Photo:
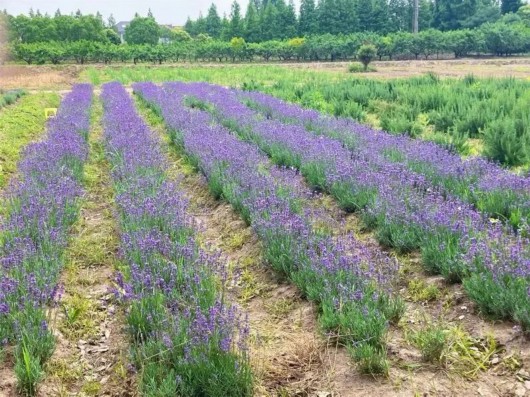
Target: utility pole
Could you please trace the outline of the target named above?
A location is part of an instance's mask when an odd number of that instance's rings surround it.
[[[419,10],[419,0],[414,0],[414,4],[413,21],[413,33],[416,34],[417,34],[419,29],[418,28]]]

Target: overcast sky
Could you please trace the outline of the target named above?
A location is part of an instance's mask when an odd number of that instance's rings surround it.
[[[53,1],[35,0],[0,0],[0,9],[7,9],[8,13],[16,15],[23,13],[27,14],[30,8],[38,9],[43,13],[47,12],[53,16],[58,7],[64,15],[80,9],[82,13],[94,13],[98,11],[106,18],[112,13],[117,21],[132,19],[136,11],[145,17],[150,7],[158,23],[166,24],[183,25],[188,17],[196,18],[201,10],[205,16],[212,0],[152,0],[148,1],[128,0],[57,0]],[[215,0],[220,16],[230,12],[230,6],[233,0]],[[243,15],[249,0],[238,0],[242,8]]]

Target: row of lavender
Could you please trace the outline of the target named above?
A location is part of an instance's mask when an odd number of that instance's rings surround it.
[[[321,309],[320,319],[324,329],[328,331],[351,349],[353,356],[360,364],[361,370],[374,373],[386,372],[385,336],[389,321],[397,321],[402,313],[403,307],[401,301],[393,296],[391,288],[397,273],[397,263],[378,252],[373,252],[350,236],[336,238],[320,233],[311,226],[311,215],[301,207],[309,192],[305,190],[299,175],[292,170],[276,167],[254,146],[239,140],[225,128],[212,122],[212,117],[208,112],[190,109],[185,106],[184,95],[189,87],[178,83],[165,86],[163,90],[150,82],[134,85],[134,90],[158,111],[165,120],[171,132],[173,141],[207,177],[210,189],[217,197],[223,197],[232,204],[253,227],[264,244],[264,256],[272,267],[288,276],[303,292],[308,298],[318,303]]]
[[[366,153],[383,156],[388,160],[399,163],[424,176],[435,185],[473,205],[492,216],[504,219],[516,227],[526,227],[530,221],[530,175],[525,176],[517,175],[482,157],[475,157],[464,160],[457,154],[435,143],[411,138],[406,135],[394,135],[359,124],[350,119],[329,117],[313,110],[306,109],[294,104],[290,104],[272,96],[257,92],[237,92],[238,96],[249,106],[258,110],[268,118],[275,118],[285,122],[303,126],[314,133],[337,139],[353,151],[360,150]]]
[[[239,91],[238,95],[247,105],[258,110],[268,118],[277,118],[283,121],[303,126],[317,135],[322,135],[337,139],[354,152],[360,151],[384,156],[388,160],[403,164],[410,169],[423,175],[432,183],[476,206],[479,210],[508,221],[515,227],[526,227],[530,221],[530,176],[517,175],[482,157],[475,157],[464,160],[457,154],[435,143],[412,138],[406,135],[394,135],[359,124],[350,119],[329,117],[314,110],[306,109],[294,104],[290,104],[272,96],[257,92],[244,92]]]
[[[38,381],[42,376],[42,365],[51,355],[54,348],[54,336],[48,328],[47,305],[58,299],[59,292],[58,281],[64,262],[64,254],[68,241],[69,230],[79,214],[79,199],[82,194],[83,167],[88,155],[88,137],[92,86],[78,84],[63,99],[56,117],[47,125],[48,133],[44,140],[27,146],[18,167],[19,176],[8,185],[6,196],[6,216],[0,232],[0,342],[4,345],[15,342],[15,369],[20,389],[27,394],[34,395]]]
[[[298,168],[312,186],[330,192],[346,210],[359,210],[367,225],[376,229],[376,234],[381,243],[406,251],[421,248],[424,265],[430,270],[440,272],[451,281],[462,280],[467,291],[485,313],[519,321],[525,329],[530,329],[530,241],[501,223],[493,223],[470,205],[451,195],[433,188],[430,180],[423,175],[411,171],[405,164],[390,161],[371,147],[346,148],[338,139],[311,134],[302,127],[264,118],[240,102],[236,92],[221,87],[198,83],[188,85],[184,92],[192,98],[190,105],[211,106],[218,119],[237,133],[242,139],[254,142],[278,164]]]
[[[252,394],[252,380],[246,350],[247,328],[237,310],[225,303],[222,288],[226,281],[226,272],[215,255],[210,255],[199,248],[194,223],[188,213],[188,204],[178,184],[168,179],[166,172],[168,166],[159,141],[136,112],[133,101],[120,84],[110,83],[103,86],[104,124],[106,151],[113,169],[112,174],[121,229],[121,255],[126,269],[118,277],[117,295],[128,303],[127,321],[133,345],[133,362],[141,372],[141,389],[143,395],[224,396],[248,396]]]

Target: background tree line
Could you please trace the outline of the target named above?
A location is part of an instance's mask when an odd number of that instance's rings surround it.
[[[425,30],[416,35],[408,32],[400,32],[383,35],[372,33],[356,33],[348,35],[314,35],[303,38],[296,38],[285,40],[272,40],[259,43],[248,43],[242,38],[234,38],[229,42],[218,40],[203,36],[176,41],[166,44],[116,44],[83,40],[68,42],[59,41],[30,43],[19,43],[13,46],[13,52],[16,58],[31,64],[51,63],[55,64],[66,61],[74,61],[81,64],[91,62],[111,63],[116,62],[151,62],[160,64],[165,62],[200,61],[224,62],[229,61],[287,61],[292,60],[305,61],[344,60],[355,59],[359,49],[363,44],[370,43],[376,47],[378,59],[414,59],[434,57],[450,54],[456,57],[479,54],[508,55],[530,52],[530,30],[517,23],[507,24],[498,22],[485,24],[475,29],[464,29],[444,32],[432,29]]]
[[[83,15],[79,12],[71,15],[64,15],[58,10],[54,16],[44,15],[38,12],[16,16],[0,13],[1,19],[7,22],[12,54],[17,59],[31,64],[54,63],[73,61],[78,63],[95,62],[136,62],[196,61],[309,60],[339,60],[354,59],[361,44],[372,44],[376,47],[378,59],[398,59],[440,56],[452,53],[456,57],[479,54],[508,55],[530,52],[530,5],[519,7],[516,13],[508,12],[494,22],[486,22],[477,27],[446,30],[427,28],[414,35],[407,30],[379,33],[368,29],[346,34],[336,25],[331,32],[309,31],[300,29],[317,29],[326,19],[321,16],[323,4],[329,0],[323,0],[315,6],[312,0],[302,1],[299,17],[295,14],[293,4],[278,0],[263,3],[259,0],[251,0],[245,17],[241,17],[238,2],[233,3],[230,19],[220,19],[220,25],[212,22],[215,18],[215,5],[211,6],[207,17],[187,24],[186,29],[159,26],[150,12],[146,17],[136,15],[125,30],[125,45],[115,30],[116,23],[112,15],[106,22],[99,13],[95,15]],[[248,20],[260,20],[270,13],[278,17],[278,9],[282,10],[284,21],[281,25],[289,28],[279,37],[281,30],[273,25],[268,39],[259,41],[248,32]],[[199,22],[209,29],[205,31],[194,30]],[[336,3],[351,0],[331,0]],[[288,25],[288,20],[295,22]]]
[[[302,0],[297,14],[293,0],[257,0],[250,0],[244,15],[238,2],[232,4],[230,15],[220,17],[214,3],[210,6],[206,16],[201,15],[195,20],[188,19],[184,27],[191,36],[206,34],[213,38],[228,41],[233,37],[242,37],[248,42],[257,42],[286,39],[298,36],[330,34],[348,34],[358,32],[373,32],[381,34],[403,31],[411,31],[413,22],[413,0],[317,0]],[[419,0],[419,30],[434,28],[442,31],[477,27],[488,22],[496,22],[505,14],[516,13],[522,5],[521,0],[481,0]]]

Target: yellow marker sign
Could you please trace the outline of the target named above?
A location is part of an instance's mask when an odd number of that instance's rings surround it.
[[[45,108],[44,112],[47,119],[51,117],[55,117],[57,113],[57,108]]]

